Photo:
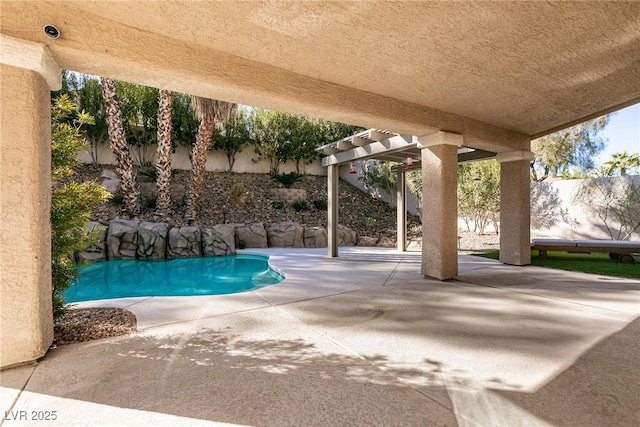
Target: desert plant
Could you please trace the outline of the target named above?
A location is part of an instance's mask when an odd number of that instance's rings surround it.
[[[326,211],[328,207],[328,205],[327,200],[323,199],[317,199],[319,200],[314,200],[313,203],[314,207],[319,211]]]
[[[272,208],[277,210],[282,209],[285,207],[285,202],[283,201],[273,201],[272,200],[271,205]]]
[[[302,200],[297,200],[292,203],[291,206],[296,212],[299,212],[304,210],[308,210],[308,206],[306,201]]]
[[[147,169],[139,171],[139,175],[144,177],[154,182],[157,180],[157,173],[156,169]]]
[[[240,184],[235,184],[231,189],[231,197],[232,203],[234,206],[238,206],[242,204],[244,202],[245,194],[244,187]]]
[[[54,318],[64,314],[65,304],[63,293],[78,273],[78,268],[72,257],[75,252],[83,250],[97,239],[87,231],[86,224],[89,220],[93,206],[105,202],[108,198],[108,192],[96,181],[76,182],[68,180],[74,173],[74,169],[79,163],[78,150],[86,148],[88,144],[80,138],[80,128],[82,124],[91,122],[92,118],[88,114],[78,112],[77,106],[64,94],[52,104],[51,161],[52,186],[50,219],[51,223],[51,263],[52,285],[52,304]]]
[[[109,198],[109,202],[117,206],[122,205],[124,200],[123,195],[120,193],[115,193]]]
[[[364,226],[368,228],[372,228],[375,224],[377,221],[377,219],[370,216],[368,216],[363,219]]]
[[[289,173],[275,174],[271,176],[273,180],[281,184],[286,188],[291,188],[292,185],[300,179],[300,175],[295,172],[291,172]]]
[[[154,209],[156,207],[157,203],[157,197],[151,197],[144,200],[144,205],[145,203],[146,208],[150,209]]]

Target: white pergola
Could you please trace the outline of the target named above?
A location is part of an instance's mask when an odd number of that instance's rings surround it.
[[[399,134],[377,129],[369,129],[325,145],[318,148],[318,152],[327,156],[322,159],[322,165],[328,167],[328,256],[333,257],[338,257],[338,225],[339,199],[338,194],[339,166],[357,161],[368,160],[377,160],[398,163],[392,169],[397,175],[397,249],[405,252],[407,245],[407,233],[406,172],[422,169],[421,154],[422,144],[417,136]],[[496,153],[463,146],[457,148],[458,163],[462,163],[487,159],[496,157]]]

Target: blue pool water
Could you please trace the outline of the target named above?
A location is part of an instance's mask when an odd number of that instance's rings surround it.
[[[279,283],[285,278],[270,268],[265,256],[242,254],[232,256],[178,259],[158,261],[115,260],[88,264],[81,267],[77,283],[72,284],[65,293],[65,302],[77,302],[102,299],[149,296],[181,296],[227,294],[248,291]]]

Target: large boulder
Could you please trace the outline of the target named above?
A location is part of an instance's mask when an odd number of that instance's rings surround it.
[[[106,243],[107,235],[107,227],[104,225],[94,221],[88,222],[86,226],[89,233],[97,238],[97,242],[87,247],[85,250],[81,251],[77,254],[77,258],[81,260],[94,261],[108,260]]]
[[[232,255],[236,253],[235,238],[235,226],[232,224],[221,224],[210,227],[204,227],[201,229],[203,257]]]
[[[386,237],[383,237],[379,240],[378,245],[379,247],[392,248],[397,246],[397,242],[390,238],[385,236]]]
[[[281,222],[272,224],[266,228],[268,237],[268,243],[269,247],[288,248],[304,248],[304,242],[303,237],[304,229],[300,224],[293,222]]]
[[[136,259],[138,240],[138,228],[141,221],[133,220],[115,219],[110,222],[107,238],[108,255],[109,259]]]
[[[337,230],[338,238],[338,246],[355,246],[358,242],[357,234],[354,230],[342,225],[338,225],[338,232]]]
[[[202,255],[201,244],[201,232],[199,226],[185,226],[178,228],[170,228],[168,235],[167,258],[180,258],[199,257]]]
[[[371,247],[376,246],[377,242],[377,239],[373,237],[365,236],[361,236],[358,241],[357,245],[360,246]]]
[[[111,170],[106,169],[101,172],[101,176],[100,177],[103,182],[106,179],[110,180],[114,180],[119,179],[117,173]]]
[[[119,191],[121,182],[119,179],[107,179],[102,181],[102,186],[111,194],[115,194]]]
[[[267,232],[262,223],[251,223],[249,224],[235,224],[236,230],[236,235],[238,239],[238,248],[268,248]]]
[[[143,199],[152,199],[157,198],[157,186],[155,182],[141,182],[139,183],[140,187],[140,194]]]
[[[328,244],[327,239],[327,230],[323,227],[306,227],[304,231],[304,244],[306,248],[318,248],[327,247]]]
[[[165,223],[141,222],[138,228],[138,243],[137,254],[140,259],[164,259],[166,252],[166,243],[169,225]]]

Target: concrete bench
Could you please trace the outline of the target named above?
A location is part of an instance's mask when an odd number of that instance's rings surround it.
[[[532,239],[531,250],[538,250],[542,259],[547,259],[547,251],[562,251],[570,253],[608,253],[611,258],[624,263],[634,263],[633,254],[640,254],[640,242],[615,240],[581,240],[559,239]]]

